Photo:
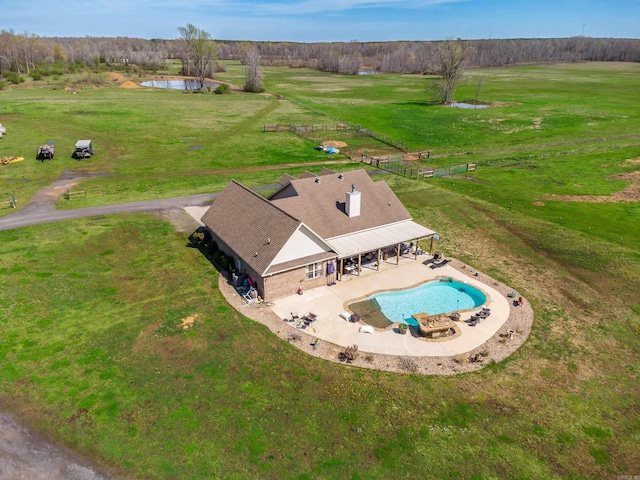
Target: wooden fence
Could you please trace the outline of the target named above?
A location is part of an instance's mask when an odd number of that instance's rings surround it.
[[[5,206],[10,206],[15,209],[16,207],[17,209],[17,201],[14,194],[12,192],[11,198],[12,196],[12,199],[8,201],[0,201],[0,205]]]
[[[85,199],[86,197],[87,199],[87,191],[85,190],[75,191],[71,191],[67,185],[66,190],[66,198],[69,200],[71,200],[72,195],[76,195],[83,194]]]
[[[368,129],[364,129],[359,125],[350,124],[345,122],[340,122],[335,124],[321,125],[281,125],[277,124],[273,125],[263,125],[263,132],[289,132],[301,135],[313,140],[322,139],[315,134],[323,132],[332,131],[349,132],[349,135],[360,136],[365,136],[374,138],[381,142],[391,146],[400,150],[406,153],[406,145],[401,141],[396,140]]]
[[[315,132],[336,131],[347,131],[351,129],[350,126],[343,123],[336,123],[338,124],[324,125],[299,125],[287,124],[263,125],[263,132],[289,132],[302,135]]]
[[[386,156],[374,157],[362,155],[361,160],[363,162],[402,176],[418,180],[428,178],[447,176],[458,173],[463,173],[471,171],[475,171],[477,167],[477,163],[470,163],[436,169],[428,167],[424,167],[406,159],[404,155]]]

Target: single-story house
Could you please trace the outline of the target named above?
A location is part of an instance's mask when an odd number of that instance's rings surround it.
[[[201,219],[221,251],[234,259],[236,270],[249,276],[263,298],[268,300],[339,280],[347,273],[358,274],[364,267],[378,269],[383,259],[396,258],[410,250],[415,254],[418,239],[434,238],[435,232],[412,221],[412,217],[385,181],[373,181],[364,169],[338,173],[325,168],[319,174],[303,173],[298,179],[285,174],[280,181],[281,188],[266,199],[235,181],[230,182]]]

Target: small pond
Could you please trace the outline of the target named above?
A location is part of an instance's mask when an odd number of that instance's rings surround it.
[[[179,90],[198,90],[200,87],[198,80],[188,79],[175,79],[171,80],[151,80],[140,83],[141,86],[146,87]],[[220,84],[204,82],[204,88],[208,87],[215,88]]]
[[[449,106],[453,108],[472,109],[480,109],[489,108],[489,105],[485,104],[473,104],[457,102],[452,102]]]

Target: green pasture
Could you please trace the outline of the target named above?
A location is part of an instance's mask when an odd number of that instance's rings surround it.
[[[167,223],[143,215],[115,216],[45,225],[0,233],[3,284],[0,353],[1,404],[22,416],[31,424],[122,475],[143,478],[397,478],[399,470],[404,478],[600,478],[634,468],[637,451],[638,318],[616,293],[620,278],[605,269],[597,274],[602,289],[595,298],[594,287],[570,272],[577,269],[587,278],[594,272],[563,252],[590,248],[595,265],[627,264],[635,282],[628,295],[637,299],[640,258],[566,231],[545,235],[549,226],[539,221],[528,222],[492,206],[467,202],[427,185],[416,192],[409,180],[389,179],[420,222],[430,219],[447,238],[441,246],[481,266],[490,247],[465,249],[455,242],[479,235],[495,237],[501,261],[490,265],[491,275],[511,281],[534,305],[537,315],[531,339],[511,358],[477,373],[453,377],[426,377],[353,369],[309,357],[227,305],[217,289],[217,271]],[[179,328],[182,319],[197,314],[193,328],[184,331]],[[527,272],[545,276],[544,283],[530,283]],[[538,242],[546,242],[545,254],[538,253]]]
[[[284,100],[265,94],[198,95],[172,91],[118,88],[116,83],[94,73],[27,83],[0,91],[0,120],[10,131],[0,143],[0,155],[24,155],[27,161],[0,169],[0,202],[14,194],[22,206],[37,192],[67,170],[90,176],[78,188],[88,190],[89,198],[76,202],[61,202],[59,209],[218,191],[233,177],[251,185],[270,184],[283,173],[297,173],[326,161],[328,156],[313,149],[319,138],[307,139],[288,133],[262,133],[264,124],[330,125],[345,120],[404,143],[411,150],[432,150],[431,159],[424,166],[443,167],[471,162],[480,165],[474,174],[429,182],[496,204],[635,249],[639,248],[640,222],[627,221],[639,215],[638,203],[593,204],[545,201],[545,195],[607,195],[625,188],[629,181],[610,177],[638,168],[625,160],[637,158],[640,147],[638,104],[640,65],[591,63],[471,70],[460,84],[455,100],[488,102],[492,108],[467,110],[430,104],[427,89],[433,79],[420,75],[385,75],[343,76],[303,69],[264,67],[266,91],[280,95]],[[392,154],[394,150],[374,140],[341,133],[326,133],[326,138],[347,141],[351,153]],[[76,139],[92,138],[97,154],[87,162],[70,159]],[[37,145],[49,141],[56,142],[56,160],[42,164],[34,160]],[[242,85],[244,66],[231,62],[219,79]],[[68,93],[62,87],[79,82],[76,95]],[[129,77],[136,83],[144,78],[140,74]],[[331,160],[346,161],[342,155]],[[528,188],[520,188],[524,178]]]
[[[407,75],[339,76],[302,69],[264,68],[266,89],[285,98],[243,94],[217,95],[120,88],[108,82],[80,87],[75,95],[63,91],[67,78],[0,89],[0,121],[9,131],[0,142],[0,155],[25,155],[23,162],[0,167],[0,202],[15,192],[20,206],[67,171],[89,175],[76,189],[86,188],[90,197],[58,202],[58,209],[218,191],[233,177],[251,186],[275,184],[282,173],[318,172],[327,161],[349,161],[313,150],[314,142],[288,133],[262,133],[263,124],[324,124],[348,121],[433,153],[426,166],[441,167],[470,162],[479,164],[475,173],[418,181],[382,174],[417,221],[441,233],[437,248],[515,288],[532,304],[536,315],[530,338],[512,357],[471,374],[429,377],[354,369],[308,356],[229,306],[218,290],[218,273],[171,223],[143,214],[105,216],[0,232],[0,405],[24,422],[96,461],[118,478],[155,479],[515,479],[599,479],[640,473],[640,382],[640,214],[638,202],[567,202],[548,195],[612,195],[631,183],[611,176],[638,171],[640,154],[639,64],[569,64],[470,71],[454,97],[460,101],[477,99],[495,106],[485,110],[448,109],[427,102],[428,77]],[[84,161],[70,159],[76,139],[92,138],[97,154]],[[38,144],[56,141],[56,159],[42,163],[34,160]],[[243,66],[230,63],[219,78],[242,85]],[[385,149],[367,139],[342,137],[352,148]],[[193,327],[185,331],[178,326],[188,316],[197,316]],[[336,170],[358,168],[356,163],[327,164]]]

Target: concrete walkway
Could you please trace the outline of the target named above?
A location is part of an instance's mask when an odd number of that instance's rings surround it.
[[[310,335],[343,347],[358,344],[360,352],[407,356],[452,356],[472,351],[492,338],[505,323],[510,315],[509,299],[491,286],[478,280],[471,272],[467,275],[449,265],[433,270],[423,263],[429,256],[418,256],[417,260],[410,258],[402,258],[399,264],[383,263],[380,271],[364,269],[360,276],[346,276],[334,285],[315,288],[307,291],[300,295],[295,294],[275,300],[271,309],[281,319],[291,318],[291,311],[301,316],[308,312],[318,315],[318,319],[306,330]],[[491,308],[491,315],[473,328],[463,321],[482,308],[461,312],[461,321],[455,323],[462,332],[459,336],[434,340],[398,334],[396,324],[385,329],[375,329],[373,334],[359,332],[362,323],[349,323],[339,315],[348,308],[348,304],[380,291],[409,288],[442,277],[447,277],[471,285],[482,291],[487,297],[486,307]],[[289,325],[293,333],[297,330],[293,325]]]

